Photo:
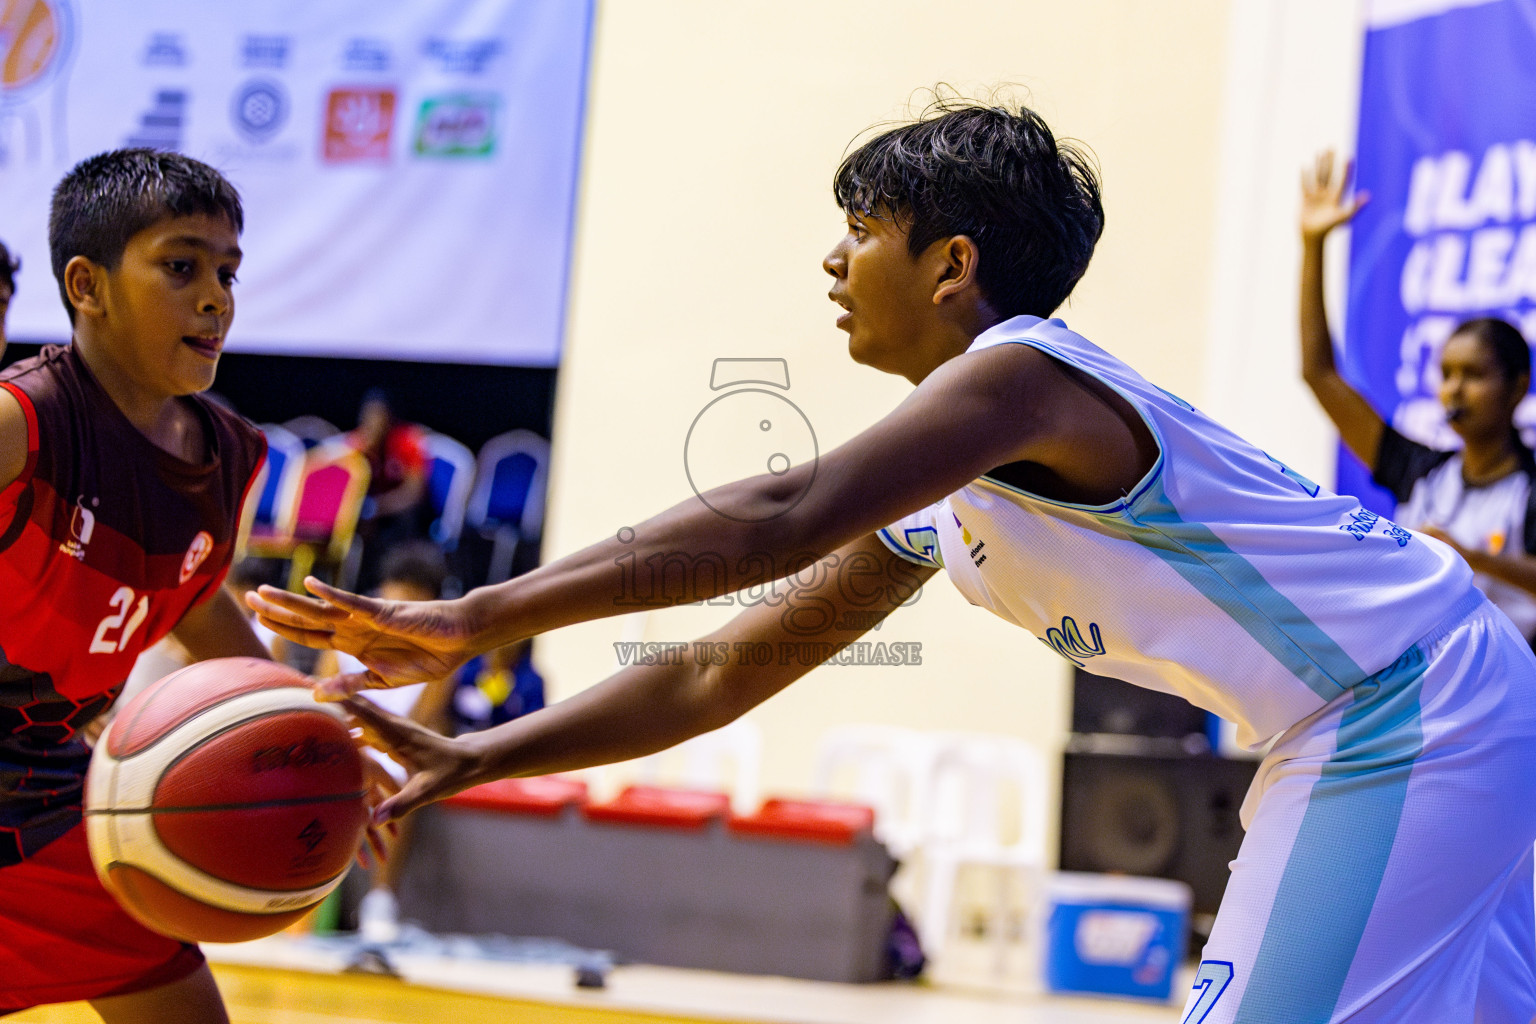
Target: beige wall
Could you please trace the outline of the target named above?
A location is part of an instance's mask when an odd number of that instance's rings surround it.
[[[991,2],[608,0],[600,4],[568,347],[560,374],[546,558],[560,556],[689,496],[683,461],[685,431],[709,397],[709,370],[715,357],[784,357],[791,367],[791,397],[812,422],[824,450],[846,439],[899,402],[910,385],[850,363],[819,262],[842,228],[828,182],[848,140],[873,122],[904,115],[914,90],[942,81],[970,90],[1014,82],[1059,133],[1087,142],[1103,167],[1108,231],[1077,295],[1061,316],[1171,390],[1199,402],[1203,397],[1228,2],[1145,3],[1134,0],[998,0]],[[1066,665],[1031,636],[967,604],[938,577],[916,605],[893,616],[878,637],[922,642],[921,668],[823,668],[752,714],[766,733],[765,781],[769,790],[801,790],[809,783],[811,752],[826,725],[854,721],[1011,732],[1059,750],[1069,715]],[[609,673],[623,620],[612,619],[551,634],[539,652],[555,698],[567,696]],[[645,624],[647,640],[686,640],[718,623],[731,609],[693,607],[657,613]]]

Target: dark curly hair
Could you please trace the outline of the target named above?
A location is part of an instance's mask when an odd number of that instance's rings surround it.
[[[164,218],[202,214],[226,217],[237,233],[243,231],[243,208],[237,191],[218,171],[204,163],[178,153],[144,148],[130,148],[106,152],[83,160],[69,171],[54,190],[49,221],[50,260],[61,296],[73,324],[75,313],[64,286],[64,268],[75,255],[83,256],[110,270],[115,268],[132,236]]]
[[[1058,141],[1041,117],[1025,106],[984,105],[941,95],[913,122],[886,129],[845,156],[834,177],[834,195],[845,212],[894,218],[906,228],[910,252],[915,256],[939,239],[963,234],[973,239],[981,253],[977,280],[989,303],[1005,318],[1024,313],[1047,317],[1065,300],[1086,270],[1105,223],[1098,172],[1088,155],[1068,142]]]

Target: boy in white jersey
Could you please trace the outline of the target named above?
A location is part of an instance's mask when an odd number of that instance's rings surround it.
[[[354,653],[370,672],[321,684],[328,697],[440,677],[477,652],[559,626],[631,610],[616,593],[665,593],[668,555],[708,553],[718,573],[694,579],[691,600],[789,577],[785,602],[758,602],[705,640],[718,644],[849,643],[905,599],[942,566],[966,596],[1096,670],[1176,693],[1236,721],[1251,744],[1281,733],[1245,808],[1248,832],[1183,1020],[1187,1023],[1325,1021],[1529,1022],[1536,1009],[1531,851],[1536,818],[1536,659],[1505,618],[1489,608],[1455,553],[1318,488],[1048,317],[1084,273],[1104,220],[1094,171],[1028,110],[942,104],[917,122],[878,135],[844,159],[833,184],[848,230],[824,261],[854,360],[906,377],[916,389],[891,415],[818,461],[719,488],[538,571],[451,602],[385,603],[310,583],[319,600],[264,589],[251,605],[286,638]],[[402,793],[380,809],[386,818],[492,778],[540,774],[640,756],[729,722],[810,670],[796,658],[765,665],[682,661],[631,667],[564,703],[483,733],[450,741],[349,698],[352,713],[414,770]]]

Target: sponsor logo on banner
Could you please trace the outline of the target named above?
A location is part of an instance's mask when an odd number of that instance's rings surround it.
[[[242,85],[235,95],[232,103],[231,114],[234,126],[248,140],[259,143],[265,142],[281,130],[288,117],[289,103],[286,92],[279,82],[267,79],[253,79]]]
[[[180,150],[188,97],[185,91],[177,89],[164,89],[156,92],[149,110],[141,114],[136,129],[125,140],[126,146],[170,150]]]
[[[185,67],[189,62],[188,54],[182,37],[176,33],[157,32],[150,35],[141,58],[141,65],[148,67]]]
[[[11,94],[46,84],[58,70],[70,43],[71,21],[69,8],[60,0],[0,0],[0,91]]]
[[[433,157],[484,157],[493,153],[495,144],[495,120],[498,98],[495,94],[457,94],[427,98],[421,105],[416,123],[413,149],[418,155]]]
[[[469,40],[451,40],[435,38],[426,41],[422,51],[428,59],[435,61],[443,72],[476,75],[484,74],[488,63],[502,51],[502,41],[492,38]]]
[[[290,38],[285,36],[259,35],[252,34],[244,37],[241,44],[240,59],[241,66],[247,68],[281,69],[287,66],[290,48]]]
[[[364,38],[354,38],[347,41],[342,58],[343,70],[350,71],[384,72],[389,70],[391,63],[391,54],[388,44],[380,40]]]
[[[323,159],[332,163],[388,160],[390,153],[390,145],[396,106],[396,93],[393,87],[374,87],[357,86],[331,89],[327,99],[323,144]]]

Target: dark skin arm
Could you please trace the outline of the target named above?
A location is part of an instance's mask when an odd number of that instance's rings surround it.
[[[763,584],[869,534],[959,489],[995,466],[1023,461],[1051,486],[1051,496],[1086,503],[1107,503],[1132,490],[1156,460],[1156,445],[1134,409],[1110,390],[1074,374],[1040,351],[1021,345],[1003,345],[951,359],[935,369],[897,409],[866,431],[821,458],[808,492],[805,486],[813,466],[794,467],[781,477],[765,475],[715,489],[706,504],[695,497],[636,527],[630,544],[611,538],[500,586],[482,588],[452,602],[392,603],[345,594],[312,580],[305,584],[325,601],[265,588],[247,601],[279,635],[300,644],[346,650],[369,666],[370,675],[327,681],[321,691],[336,697],[365,686],[396,685],[444,677],[476,653],[567,624],[634,611],[619,601],[619,561],[632,566],[633,593],[663,592],[651,568],[673,554],[717,556],[725,571],[702,579],[689,599],[700,600]],[[719,515],[713,507],[733,511],[735,519]]]
[[[1536,595],[1536,557],[1527,554],[1511,557],[1463,547],[1439,527],[1427,525],[1419,527],[1419,531],[1442,541],[1456,550],[1475,572],[1483,574]]]
[[[172,630],[172,635],[196,661],[224,657],[244,656],[270,660],[271,655],[252,630],[250,623],[234,597],[221,586],[209,599],[189,610]]]
[[[685,655],[670,663],[633,666],[567,700],[496,728],[451,740],[407,718],[392,715],[360,697],[347,699],[346,706],[374,740],[414,772],[399,795],[381,805],[379,819],[391,818],[484,781],[568,771],[647,755],[729,723],[808,673],[824,650],[808,655],[804,617],[788,618],[784,603],[754,605],[700,641],[726,653],[705,663],[690,644]],[[827,624],[808,639],[840,650],[866,631],[836,628],[847,612],[857,612],[860,626],[869,627],[906,601],[936,570],[901,561],[872,534],[846,545],[819,563],[814,583],[795,593],[794,600]],[[738,657],[737,643],[769,644],[776,656],[764,666]]]
[[[1300,225],[1303,251],[1299,307],[1302,375],[1349,449],[1367,466],[1374,466],[1385,427],[1383,418],[1338,371],[1324,300],[1324,243],[1330,231],[1352,218],[1365,202],[1364,195],[1345,200],[1344,195],[1350,175],[1349,166],[1335,170],[1333,153],[1324,152],[1311,170],[1303,173]]]

